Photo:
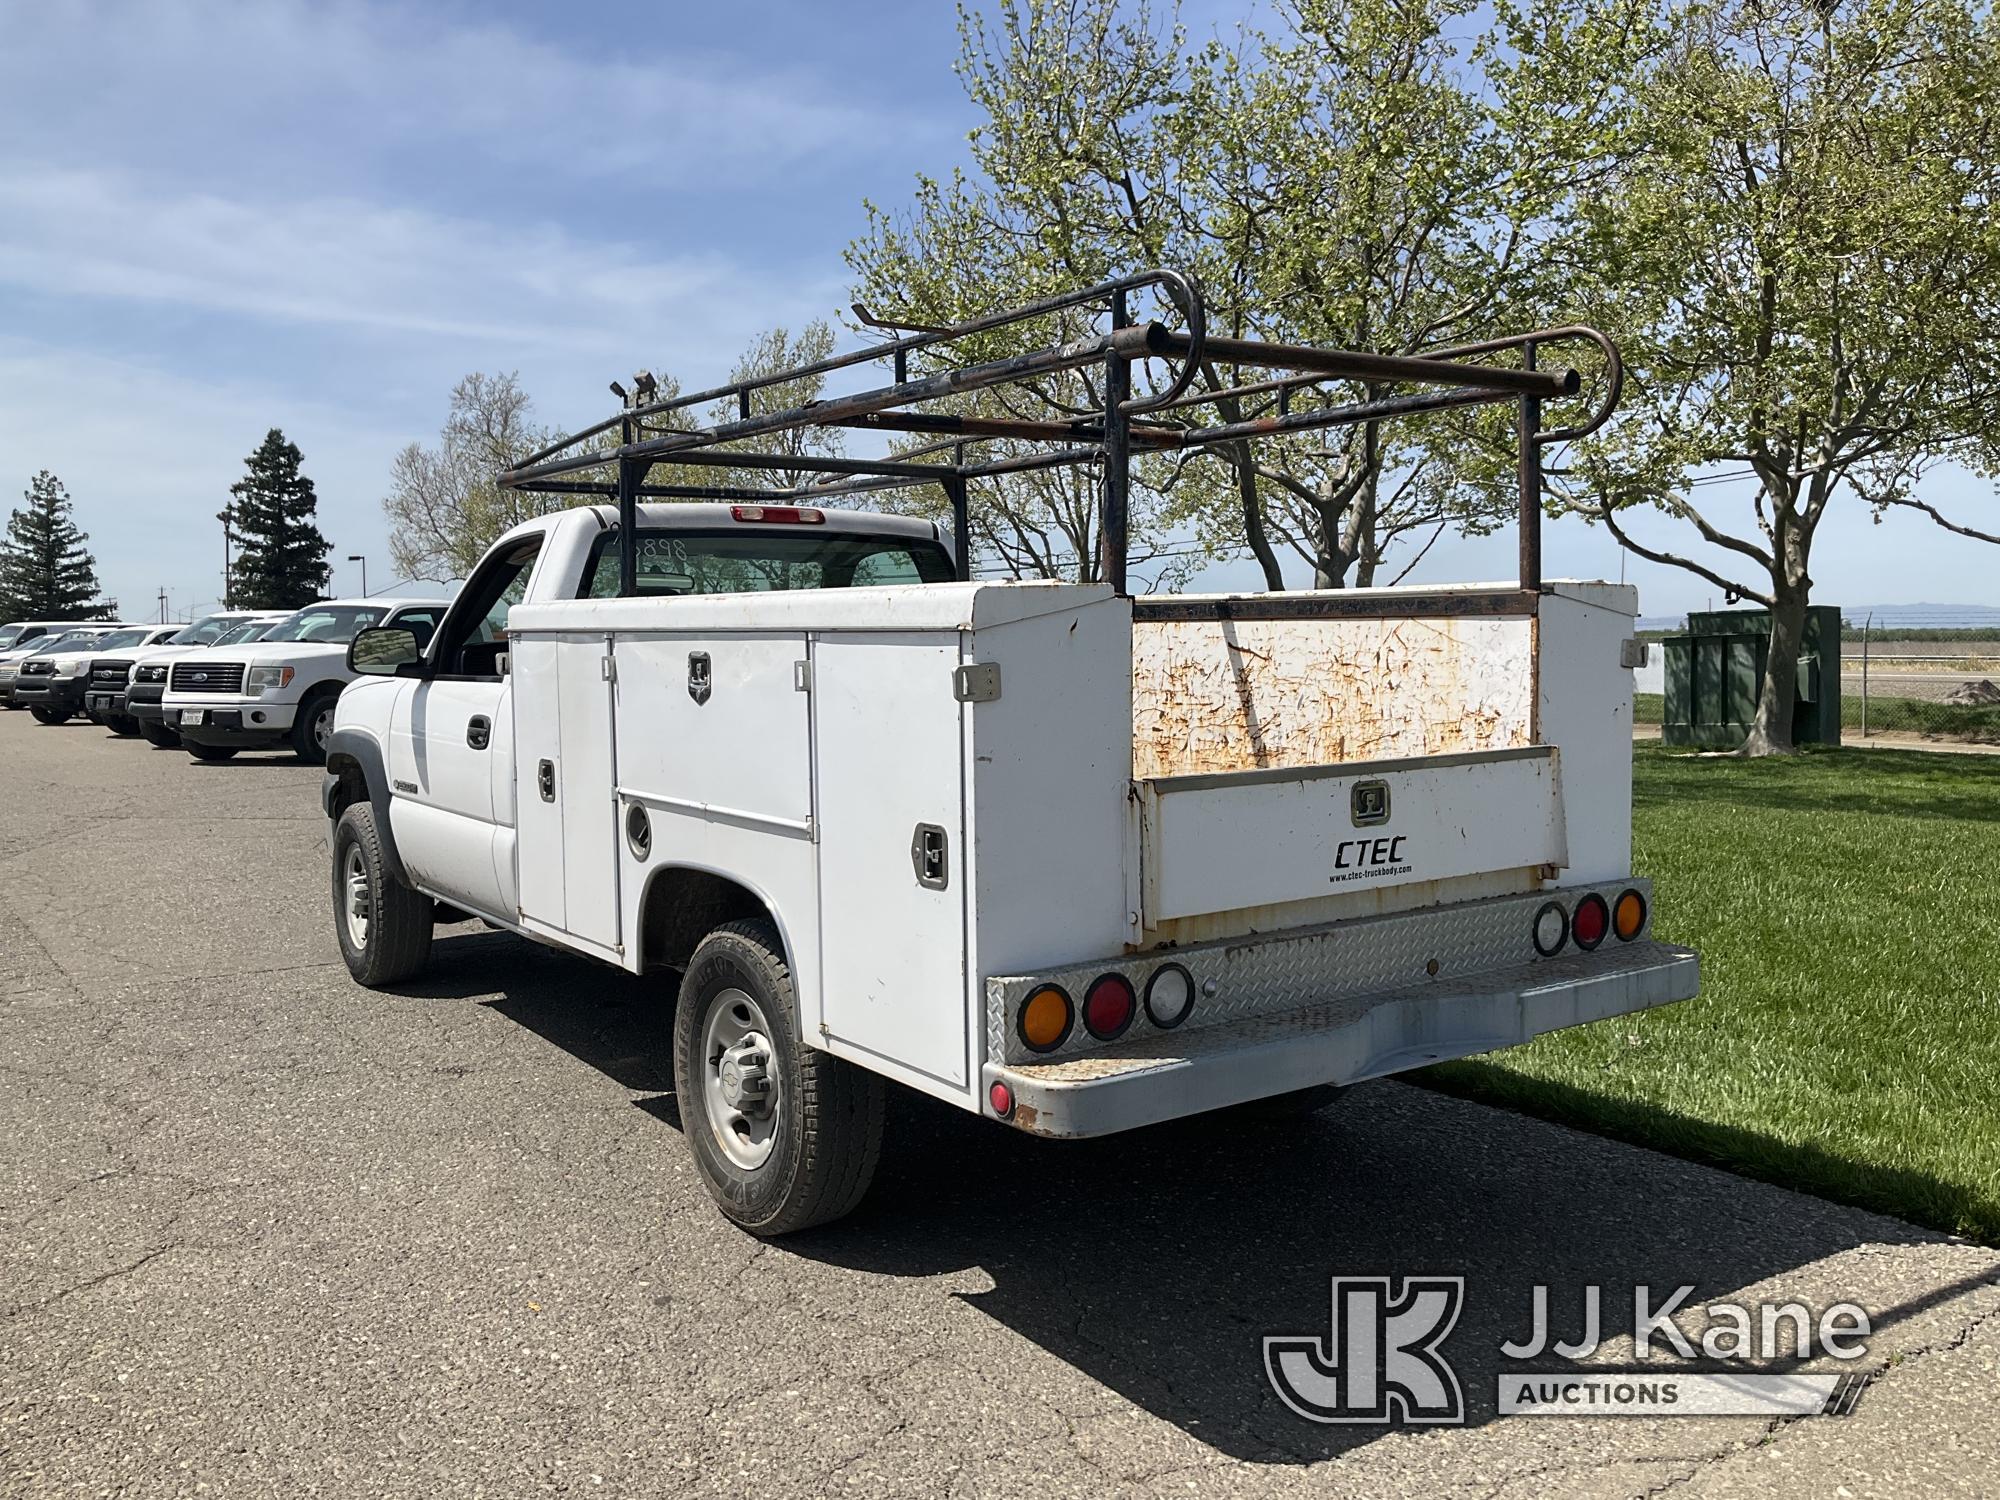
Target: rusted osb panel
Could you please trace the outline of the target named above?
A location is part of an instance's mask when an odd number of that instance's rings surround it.
[[[1134,776],[1138,778],[1283,767],[1521,747],[1532,743],[1533,626],[1526,618],[1428,617],[1399,619],[1134,621],[1133,634]]]

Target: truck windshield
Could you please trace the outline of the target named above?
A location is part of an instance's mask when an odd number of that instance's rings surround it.
[[[348,644],[361,629],[379,623],[384,613],[383,607],[359,606],[309,606],[282,622],[262,639],[266,642],[299,642],[333,644]]]
[[[97,638],[93,632],[71,632],[67,633],[53,633],[32,645],[29,655],[46,655],[72,649],[83,649]]]
[[[19,637],[25,626],[9,626],[0,628],[0,652],[12,646]]]
[[[96,649],[114,649],[143,644],[149,632],[141,629],[114,632],[98,637],[93,644]]]
[[[685,595],[950,582],[955,576],[951,559],[941,544],[928,539],[769,530],[748,526],[725,531],[641,528],[638,534],[638,587],[641,595]],[[616,531],[598,537],[585,597],[610,598],[618,595],[619,563]]]
[[[188,626],[174,636],[170,643],[177,646],[200,646],[213,644],[241,623],[241,617],[209,616]]]

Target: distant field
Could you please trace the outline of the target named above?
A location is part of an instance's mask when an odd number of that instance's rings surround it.
[[[1638,747],[1635,766],[1635,868],[1655,879],[1658,934],[1703,952],[1703,991],[1695,1001],[1555,1034],[1489,1059],[1444,1065],[1419,1076],[1437,1087],[1726,1167],[1738,1172],[2000,1245],[2000,928],[1992,902],[1993,851],[2000,842],[2000,759],[1875,749],[1810,752],[1794,759],[1741,761]]]

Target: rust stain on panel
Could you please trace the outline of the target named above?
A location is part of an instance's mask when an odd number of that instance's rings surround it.
[[[1514,618],[1439,617],[1412,619],[1135,621],[1133,633],[1134,776],[1140,778],[1512,748],[1532,744],[1533,622]]]

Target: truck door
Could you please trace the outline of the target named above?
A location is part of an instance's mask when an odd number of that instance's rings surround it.
[[[511,727],[511,684],[501,671],[509,609],[524,596],[543,541],[538,535],[479,567],[439,627],[428,658],[432,672],[400,700],[392,725],[390,774],[398,789],[395,810],[399,851],[419,883],[480,913],[511,919],[516,905],[511,883],[511,834],[504,838],[496,816],[495,755],[506,756]]]

